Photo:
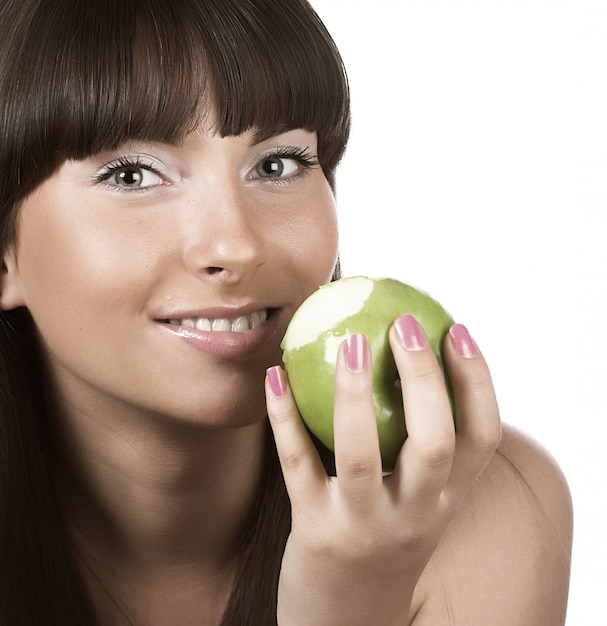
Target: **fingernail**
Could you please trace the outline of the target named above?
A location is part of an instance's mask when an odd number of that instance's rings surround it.
[[[473,358],[476,354],[476,348],[472,339],[468,331],[464,325],[460,324],[454,324],[449,331],[453,344],[457,353],[464,358]]]
[[[280,366],[274,366],[267,369],[266,373],[272,394],[276,397],[280,397],[283,396],[286,390],[286,383],[283,372]]]
[[[366,336],[363,334],[354,334],[348,336],[346,340],[345,356],[347,368],[352,372],[361,372],[367,367],[368,353],[368,344]]]
[[[412,315],[407,314],[401,316],[395,320],[395,326],[399,339],[406,350],[411,351],[419,351],[423,349],[425,345],[425,338],[420,326],[416,320]]]

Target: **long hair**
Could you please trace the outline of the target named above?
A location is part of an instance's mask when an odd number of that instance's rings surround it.
[[[319,18],[304,0],[107,0],[0,0],[0,247],[15,241],[20,203],[68,159],[80,159],[117,147],[127,139],[176,143],[195,128],[208,110],[217,117],[217,130],[222,136],[237,135],[247,130],[278,131],[301,127],[318,133],[319,161],[330,185],[346,145],[350,122],[348,85],[341,58]],[[44,397],[45,379],[42,352],[32,320],[26,309],[0,312],[0,626],[90,626],[96,622],[54,483],[49,441],[52,422]],[[290,525],[290,508],[269,428],[266,461],[258,499],[241,539],[237,575],[222,624],[258,626],[275,623],[276,591],[281,557]]]

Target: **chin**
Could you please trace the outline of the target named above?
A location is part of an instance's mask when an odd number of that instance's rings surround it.
[[[233,429],[247,427],[266,419],[267,413],[264,390],[258,386],[255,390],[248,393],[231,394],[227,393],[217,394],[217,402],[209,402],[207,397],[205,402],[195,403],[191,406],[183,406],[165,414],[165,418],[185,425],[213,429]]]

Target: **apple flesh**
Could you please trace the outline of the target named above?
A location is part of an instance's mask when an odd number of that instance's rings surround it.
[[[305,300],[293,316],[282,342],[283,358],[291,389],[302,418],[310,430],[329,450],[334,450],[333,417],[336,359],[339,346],[349,334],[361,333],[366,335],[371,348],[373,364],[373,398],[383,465],[386,472],[393,468],[400,450],[407,436],[400,381],[389,343],[389,330],[396,318],[404,314],[412,314],[423,328],[442,369],[443,367],[441,352],[444,338],[454,321],[444,308],[429,295],[411,286],[390,278],[374,279],[362,276],[341,279],[322,286]],[[444,373],[447,390],[451,399],[450,383]]]

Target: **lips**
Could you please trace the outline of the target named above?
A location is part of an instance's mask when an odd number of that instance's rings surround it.
[[[260,309],[250,314],[233,317],[190,317],[178,319],[168,319],[170,325],[177,326],[209,332],[225,332],[240,333],[260,327],[268,318],[268,309]]]
[[[274,352],[279,342],[281,321],[280,308],[266,308],[250,309],[242,308],[231,312],[225,309],[207,310],[203,316],[188,312],[182,317],[171,317],[158,320],[162,328],[199,351],[224,359],[241,359],[260,354],[260,350],[266,350],[265,346],[270,346]]]

